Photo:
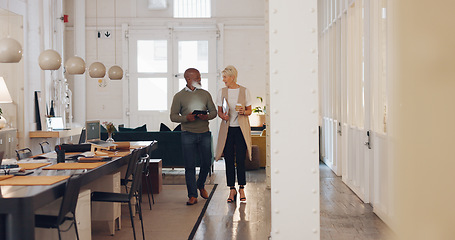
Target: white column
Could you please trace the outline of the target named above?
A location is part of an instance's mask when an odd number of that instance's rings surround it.
[[[270,0],[269,6],[270,70],[270,126],[271,145],[271,164],[272,228],[271,233],[272,239],[296,239],[315,240],[320,238],[319,195],[318,126],[318,71],[317,4],[316,0],[311,1],[291,0],[285,2],[278,0]]]
[[[85,1],[81,0],[77,1],[74,1],[74,41],[74,55],[86,60],[85,53],[86,49],[86,45],[85,16]],[[81,75],[74,75],[74,81],[73,104],[73,114],[74,118],[73,123],[76,123],[84,125],[86,120],[86,73]],[[66,56],[66,60],[73,56]]]

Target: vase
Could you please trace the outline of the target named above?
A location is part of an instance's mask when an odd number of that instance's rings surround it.
[[[106,142],[109,142],[112,143],[116,141],[112,138],[112,136],[113,133],[112,132],[108,132],[108,139],[107,137]]]

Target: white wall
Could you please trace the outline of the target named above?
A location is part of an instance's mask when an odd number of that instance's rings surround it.
[[[122,23],[127,23],[131,26],[161,26],[166,27],[169,22],[181,23],[188,22],[193,25],[205,22],[220,24],[224,29],[224,35],[220,37],[225,46],[218,48],[224,52],[218,60],[219,72],[228,64],[232,64],[239,69],[239,83],[244,85],[250,89],[254,107],[260,103],[255,97],[260,96],[265,98],[265,44],[266,38],[264,24],[264,2],[259,0],[247,1],[233,1],[225,2],[216,0],[212,7],[214,19],[192,20],[172,19],[172,1],[168,1],[169,10],[148,10],[146,1],[130,0],[128,1],[117,1],[116,21],[117,31],[112,35],[117,36],[117,66],[122,64],[122,41],[120,27]],[[113,39],[98,39],[98,60],[96,56],[96,30],[113,30],[114,18],[114,7],[111,0],[98,0],[98,11],[96,11],[96,1],[86,1],[86,58],[87,68],[93,62],[97,60],[105,64],[107,69],[114,64],[114,47],[115,43]],[[113,121],[118,124],[123,122],[122,101],[123,95],[122,86],[122,81],[111,81],[106,77],[107,86],[103,88],[98,87],[98,81],[89,77],[86,72],[85,77],[86,81],[87,119],[97,119]],[[73,28],[74,14],[72,8],[74,0],[67,0],[66,5],[66,11],[69,15],[69,21],[66,25],[66,52],[71,56],[73,46],[77,45],[73,40]],[[69,80],[73,90],[77,82]],[[217,86],[224,86],[220,78]],[[73,91],[73,95],[79,95],[78,91]],[[69,75],[68,79],[73,78]],[[79,114],[75,111],[74,115]]]
[[[259,106],[261,105],[260,100],[255,97],[262,97],[265,101],[265,87],[265,68],[266,64],[265,53],[265,32],[264,27],[254,27],[250,28],[236,27],[231,27],[224,30],[224,50],[223,67],[230,65],[234,65],[237,69],[239,73],[238,78],[238,83],[248,88],[251,95],[252,107]],[[224,84],[220,79],[220,85],[224,87]]]

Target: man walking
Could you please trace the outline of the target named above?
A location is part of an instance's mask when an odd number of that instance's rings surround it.
[[[175,94],[171,107],[170,118],[172,122],[181,123],[182,131],[181,137],[182,143],[182,147],[185,163],[185,177],[189,199],[186,205],[193,205],[197,203],[198,194],[196,189],[199,189],[201,197],[208,199],[208,194],[204,187],[205,182],[211,166],[212,153],[211,146],[211,134],[209,131],[209,120],[213,119],[217,116],[217,111],[209,92],[201,88],[201,76],[199,71],[194,68],[190,68],[185,71],[184,75],[187,85],[179,92]],[[195,168],[197,154],[201,162],[199,177],[196,182],[196,172]]]

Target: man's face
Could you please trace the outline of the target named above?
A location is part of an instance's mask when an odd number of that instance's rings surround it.
[[[186,78],[187,84],[187,86],[194,86],[193,83],[194,82],[195,82],[199,85],[201,85],[201,76],[199,72],[200,71],[193,71],[188,73],[188,77]]]

